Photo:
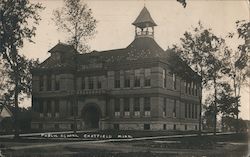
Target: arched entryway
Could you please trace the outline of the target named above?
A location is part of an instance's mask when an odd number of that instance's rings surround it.
[[[95,105],[89,105],[85,106],[82,110],[82,117],[84,121],[84,128],[89,129],[99,128],[99,121],[101,117],[101,114],[99,108]]]

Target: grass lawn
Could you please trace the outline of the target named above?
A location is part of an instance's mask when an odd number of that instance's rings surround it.
[[[91,144],[80,144],[82,143],[71,145],[60,145],[51,147],[33,148],[17,150],[6,149],[4,153],[5,153],[9,156],[17,157],[26,156],[24,157],[34,156],[45,157],[49,156],[72,157],[135,157],[203,157],[201,156],[210,157],[245,157],[247,153],[248,149],[248,144],[240,144],[243,143],[247,143],[248,137],[246,133],[245,134],[241,133],[241,134],[226,135],[210,136],[194,137],[174,138],[167,139],[147,140],[142,141],[122,142],[114,142]],[[23,143],[20,141],[15,144],[22,145],[32,145],[35,143]],[[150,136],[160,133],[158,132],[149,132],[143,132]],[[133,135],[140,134],[142,132],[134,132]],[[97,132],[100,133],[111,133],[107,131],[108,132]],[[117,133],[122,134],[123,132],[119,132]],[[128,132],[124,132],[124,133],[128,134]],[[239,144],[233,144],[235,143],[241,143]],[[0,140],[0,145],[2,142]],[[14,143],[11,144],[15,145]]]

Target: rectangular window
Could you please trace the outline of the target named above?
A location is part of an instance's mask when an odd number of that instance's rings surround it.
[[[70,100],[70,103],[68,105],[70,112],[70,116],[73,116],[74,114],[74,106],[73,108],[74,104],[73,100]]]
[[[43,106],[44,108],[43,104],[43,100],[39,100],[39,112],[42,113],[44,112],[44,109]]]
[[[191,82],[191,94],[194,95],[194,82]]]
[[[55,124],[55,129],[58,130],[59,130],[59,124]]]
[[[125,112],[129,112],[130,111],[130,107],[129,98],[124,98],[124,110]]]
[[[185,103],[185,118],[188,118],[188,112],[187,109],[188,111],[187,107],[187,103]]]
[[[197,88],[197,84],[195,84],[194,89],[195,87],[194,91],[195,89],[195,96],[199,95],[198,94]]]
[[[120,112],[115,112],[115,117],[120,117]]]
[[[140,111],[140,101],[139,97],[135,97],[137,98],[134,98],[134,111]]]
[[[164,98],[163,107],[163,116],[166,117],[166,110],[167,102],[167,98]]]
[[[188,94],[191,94],[191,84],[192,83],[188,82]]]
[[[194,104],[192,104],[192,118],[194,118]]]
[[[44,113],[46,113],[47,114],[49,110],[50,103],[48,99],[45,103]]]
[[[120,71],[116,71],[114,77],[114,87],[116,88],[120,88]]]
[[[187,93],[188,89],[187,85],[187,81],[184,82],[185,89],[185,93]]]
[[[176,74],[173,73],[172,75],[173,81],[173,89],[177,90],[176,89]]]
[[[114,124],[114,128],[115,130],[119,130],[119,124]]]
[[[151,69],[145,69],[145,74],[144,79],[145,77],[144,82],[144,86],[150,86],[151,84]]]
[[[188,117],[191,118],[191,104],[188,104],[188,113],[189,113]]]
[[[57,75],[55,78],[55,90],[60,90],[60,79]]]
[[[48,117],[51,117],[52,109],[51,104],[51,100],[47,100],[47,112],[46,112]]]
[[[150,97],[145,97],[144,100],[144,110],[147,111],[151,111],[151,108]]]
[[[59,113],[59,100],[55,100],[55,113]]]
[[[129,88],[130,86],[130,75],[129,71],[125,71],[124,78],[124,86],[125,88]]]
[[[43,123],[39,123],[39,130],[43,130]]]
[[[98,77],[97,80],[97,88],[100,89],[102,88],[101,77]]]
[[[81,79],[81,89],[84,90],[85,88],[85,78],[83,76]]]
[[[176,124],[173,125],[173,130],[176,130]]]
[[[150,124],[144,124],[144,130],[150,130]]]
[[[114,102],[115,104],[115,112],[120,112],[120,99],[118,98],[116,98]]]
[[[115,88],[120,88],[120,80],[115,80]]]
[[[173,113],[173,117],[176,118],[176,100],[174,100]]]
[[[187,125],[185,125],[185,130],[187,130]]]
[[[44,85],[43,76],[40,76],[39,79],[39,90],[42,91],[44,90]]]
[[[145,111],[144,115],[147,117],[151,116],[151,106],[150,97],[145,97],[144,100],[144,111]]]
[[[88,83],[89,89],[94,89],[94,84],[93,77],[89,77],[88,79]]]
[[[51,75],[47,75],[47,91],[51,91],[52,82],[52,78]]]
[[[198,116],[197,115],[197,109],[198,105],[196,103],[195,106],[194,113],[194,117],[196,120]]]
[[[163,130],[166,130],[166,124],[163,124]]]
[[[141,70],[137,69],[135,71],[135,78],[134,83],[134,87],[140,87],[140,71]]]
[[[163,77],[162,75],[163,79],[163,87],[166,88],[167,86],[167,80],[166,71],[167,70],[163,69]]]

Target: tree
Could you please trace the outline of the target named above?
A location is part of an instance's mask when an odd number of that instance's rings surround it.
[[[210,100],[211,96],[209,96],[205,101],[205,103],[203,107],[204,109],[203,124],[203,128],[206,130],[212,130],[213,128],[214,123],[213,120],[214,119],[213,116],[214,110],[213,105],[214,107],[213,103],[215,102],[211,99]]]
[[[29,60],[19,53],[19,49],[23,47],[23,44],[25,39],[32,42],[32,37],[35,36],[35,32],[36,28],[35,25],[37,25],[40,19],[38,12],[44,8],[39,4],[32,4],[27,0],[21,0],[23,1],[15,0],[1,0],[0,7],[0,56],[3,58],[4,66],[7,71],[9,79],[9,83],[14,86],[8,93],[13,94],[13,98],[15,109],[14,115],[15,127],[15,137],[18,138],[19,136],[17,119],[19,108],[18,106],[20,98],[20,94],[25,93],[30,93],[30,83],[31,85],[30,75],[27,75],[31,66],[34,65],[35,62]]]
[[[236,24],[237,31],[238,37],[239,39],[243,39],[244,41],[242,45],[241,43],[238,47],[238,50],[234,51],[231,50],[233,54],[230,59],[231,61],[229,65],[230,67],[230,71],[228,74],[229,78],[232,80],[233,84],[234,92],[234,96],[239,98],[240,99],[241,92],[241,88],[247,80],[247,77],[250,77],[250,69],[249,71],[250,66],[249,61],[250,55],[249,51],[250,45],[250,22],[247,22],[244,20],[240,21],[237,21]],[[235,33],[229,33],[229,38],[233,38]],[[240,105],[240,101],[236,101],[237,109],[238,109]],[[239,118],[239,111],[236,116],[237,121]],[[236,127],[236,131],[238,132],[238,130]]]
[[[92,10],[88,8],[87,4],[85,3],[81,0],[64,0],[64,7],[62,7],[59,11],[59,9],[54,11],[54,17],[53,19],[58,27],[58,29],[66,32],[69,36],[68,43],[74,46],[75,49],[79,51],[84,52],[88,51],[89,48],[86,44],[88,39],[94,35],[95,33],[96,24],[97,22],[92,15]]]
[[[222,76],[223,74],[227,72],[226,64],[228,63],[227,50],[224,39],[220,38],[213,34],[211,29],[205,29],[199,21],[198,26],[194,28],[193,32],[185,32],[184,37],[180,39],[181,41],[180,53],[180,57],[197,73],[201,76],[202,81],[202,85],[201,90],[203,89],[203,86],[207,88],[214,88],[214,104],[213,102],[214,108],[213,112],[214,116],[214,134],[216,134],[217,110],[217,87],[219,83],[218,81]],[[200,119],[199,131],[201,129],[201,117]],[[200,98],[200,104],[202,104],[202,98]]]
[[[237,102],[239,101],[239,97],[235,97],[233,93],[233,90],[229,83],[225,82],[226,83],[221,83],[219,87],[218,96],[218,110],[222,115],[222,117],[231,117],[235,118],[238,115],[239,111],[237,107]]]

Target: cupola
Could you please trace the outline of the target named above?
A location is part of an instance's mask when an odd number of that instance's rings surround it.
[[[154,38],[154,26],[158,26],[157,25],[152,18],[147,8],[144,5],[144,7],[141,11],[139,15],[133,23],[132,23],[135,27],[135,38],[144,37],[149,37]]]

